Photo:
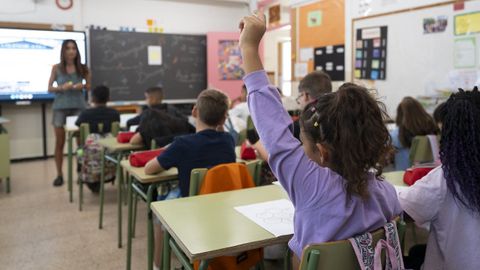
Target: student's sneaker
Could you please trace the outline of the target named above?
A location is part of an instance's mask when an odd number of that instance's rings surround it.
[[[57,176],[57,179],[56,177],[53,183],[54,186],[62,186],[64,182],[63,177],[61,176]]]

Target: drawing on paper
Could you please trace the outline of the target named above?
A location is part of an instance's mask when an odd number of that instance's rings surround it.
[[[293,222],[293,214],[291,210],[291,208],[286,207],[284,208],[277,208],[265,209],[261,213],[257,213],[257,217],[267,224],[278,224],[282,223],[287,224],[292,224]]]

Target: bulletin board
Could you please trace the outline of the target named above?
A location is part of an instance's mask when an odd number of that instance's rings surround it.
[[[360,82],[375,88],[378,92],[380,98],[386,105],[391,116],[395,115],[396,108],[404,96],[439,96],[442,92],[455,90],[459,87],[470,88],[479,83],[480,57],[480,33],[464,29],[477,29],[480,24],[480,20],[471,22],[470,26],[462,25],[460,30],[454,21],[461,21],[463,16],[469,16],[480,12],[480,0],[464,1],[465,8],[458,10],[454,9],[454,1],[434,4],[428,6],[420,7],[355,19],[352,22],[352,59],[351,76]],[[368,79],[358,74],[357,49],[357,34],[363,29],[376,28],[385,26],[387,30],[386,39],[388,52],[385,59],[385,79],[367,77]]]
[[[295,50],[293,54],[293,63],[307,63],[307,72],[312,72],[315,68],[315,59],[314,52],[316,48],[320,49],[323,47],[343,45],[345,42],[345,13],[344,0],[337,0],[335,1],[321,1],[303,6],[291,10],[295,14],[292,18],[292,28],[296,28],[292,33],[292,45],[292,50]],[[311,50],[311,57],[305,56],[305,50]],[[301,79],[297,76],[292,77],[297,79]]]

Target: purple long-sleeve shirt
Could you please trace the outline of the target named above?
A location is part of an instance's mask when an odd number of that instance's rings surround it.
[[[385,223],[401,213],[400,207],[394,187],[385,181],[378,181],[372,173],[370,176],[368,188],[369,192],[369,199],[363,200],[358,196],[352,196],[348,203],[345,188],[345,180],[340,175],[328,168],[320,166],[306,156],[301,144],[292,134],[289,127],[292,122],[290,117],[283,107],[277,89],[269,84],[266,74],[263,70],[248,74],[244,79],[248,92],[248,103],[252,118],[261,140],[269,154],[269,164],[272,170],[288,194],[295,208],[294,223],[294,235],[288,244],[293,252],[300,257],[304,247],[310,244],[346,239],[356,235],[382,227]]]

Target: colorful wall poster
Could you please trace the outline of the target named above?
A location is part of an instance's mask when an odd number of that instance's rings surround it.
[[[466,35],[480,32],[480,12],[471,12],[473,13],[468,13],[464,14],[456,15],[454,21],[455,25],[454,29],[455,33],[455,35]]]
[[[436,18],[431,17],[429,18],[424,18],[423,20],[423,24],[424,34],[436,33],[445,32],[445,30],[448,24],[448,17],[446,16],[439,16]]]
[[[242,68],[241,69],[242,61],[241,54],[238,40],[220,40],[218,48],[218,70],[219,76],[221,80],[240,80],[244,77],[244,72]]]
[[[269,15],[268,19],[269,25],[270,27],[275,26],[279,24],[281,20],[281,8],[280,4],[276,5],[275,5],[268,8],[268,15]]]
[[[386,78],[387,44],[388,30],[387,26],[380,26],[382,27],[377,27],[357,29],[356,38],[356,42],[354,58],[354,77],[357,79],[380,80],[385,80]]]
[[[473,37],[469,38],[461,38],[455,40],[454,49],[454,68],[474,68],[476,65],[476,39]]]
[[[315,48],[314,57],[314,66],[315,70],[319,70],[325,72],[331,77],[332,81],[345,81],[345,66],[344,60],[345,52],[345,48],[343,44],[339,45],[335,45],[323,47]]]

